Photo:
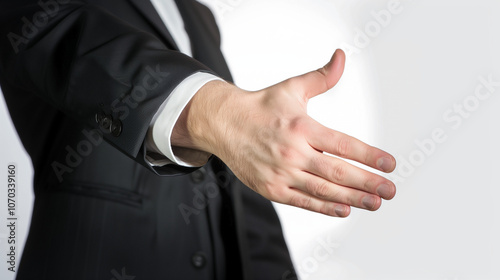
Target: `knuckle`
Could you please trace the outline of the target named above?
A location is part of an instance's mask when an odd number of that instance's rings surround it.
[[[365,164],[369,164],[371,163],[373,158],[374,158],[374,149],[370,147],[365,147],[362,152],[363,155],[364,153],[364,158],[363,156],[364,162]]]
[[[350,153],[351,151],[351,145],[352,147],[351,141],[350,139],[346,137],[341,137],[343,138],[340,138],[337,144],[337,150],[338,156],[346,158]]]
[[[348,205],[352,205],[353,204],[353,200],[351,196],[340,190],[338,190],[335,194],[336,202],[337,200],[340,204],[341,203]]]
[[[369,177],[370,178],[365,178],[364,181],[362,189],[364,191],[375,193],[376,191],[375,189],[379,180],[377,178]]]
[[[341,164],[339,164],[334,167],[331,173],[332,173],[332,177],[336,182],[340,182],[344,181],[347,173],[345,166]]]
[[[335,213],[333,205],[330,205],[329,203],[325,203],[320,207],[319,212],[320,213],[327,215],[331,215]]]
[[[337,209],[338,204],[334,203],[324,203],[320,208],[319,213],[320,213],[331,216],[341,216],[336,209]]]
[[[351,206],[356,204],[356,199],[357,201],[356,197],[351,194],[352,195],[345,195],[341,200],[344,204],[348,205],[352,205]]]
[[[294,160],[297,156],[297,154],[294,149],[284,146],[282,146],[278,148],[279,150],[279,154],[280,158],[288,162]]]
[[[304,119],[300,117],[297,117],[290,120],[288,126],[289,124],[289,129],[292,134],[302,134],[304,133],[307,126]]]
[[[313,189],[312,192],[312,194],[318,197],[324,198],[329,196],[331,194],[330,187],[328,183],[323,181],[324,182],[317,183]]]
[[[300,195],[295,195],[291,197],[289,203],[290,205],[305,209],[311,209],[312,204],[312,200],[311,197],[304,196]]]

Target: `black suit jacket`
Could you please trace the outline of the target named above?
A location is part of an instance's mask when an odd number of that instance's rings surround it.
[[[35,202],[29,234],[18,270],[18,279],[133,279],[125,276],[134,276],[138,279],[292,279],[294,274],[278,218],[270,202],[245,187],[220,160],[214,157],[202,168],[186,168],[170,165],[159,168],[151,168],[144,160],[144,139],[151,119],[161,103],[184,78],[201,71],[212,73],[230,81],[231,75],[220,51],[220,36],[212,14],[206,7],[192,0],[176,1],[192,44],[193,59],[178,52],[175,43],[149,0],[96,0],[80,1],[58,0],[2,0],[0,12],[0,82],[11,117],[23,144],[33,162]]]

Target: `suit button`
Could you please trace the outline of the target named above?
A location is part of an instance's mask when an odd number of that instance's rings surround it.
[[[107,115],[106,115],[104,116],[103,116],[99,123],[100,127],[104,129],[105,130],[109,131],[111,127],[113,121],[111,116]]]
[[[191,180],[196,184],[203,182],[205,178],[205,174],[206,172],[203,168],[199,168],[191,173],[190,176]]]
[[[122,122],[119,120],[114,120],[111,125],[110,130],[113,136],[117,137],[121,134],[122,130]]]
[[[98,125],[105,116],[106,115],[102,112],[97,112],[99,113],[96,113],[95,118],[97,124],[98,122]]]
[[[191,261],[192,261],[193,266],[197,268],[201,268],[205,266],[206,262],[206,257],[204,253],[202,252],[196,252],[192,257]]]

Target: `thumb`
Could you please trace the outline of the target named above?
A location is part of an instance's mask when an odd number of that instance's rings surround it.
[[[304,95],[304,99],[307,100],[318,95],[327,91],[335,86],[340,79],[343,73],[345,64],[345,53],[341,49],[337,49],[333,55],[330,61],[323,67],[317,70],[316,70],[291,79],[295,80],[293,84],[300,87],[301,91]]]

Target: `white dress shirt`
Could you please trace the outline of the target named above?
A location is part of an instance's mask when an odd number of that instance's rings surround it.
[[[182,150],[183,154],[189,153],[190,162],[186,162],[175,155],[172,149],[170,138],[174,127],[182,111],[191,99],[201,87],[210,81],[222,79],[210,74],[199,72],[188,77],[178,85],[161,105],[151,121],[148,136],[146,139],[146,145],[147,153],[146,158],[152,166],[162,166],[168,164],[175,164],[192,167],[197,166],[201,166],[207,162],[202,155],[203,153],[190,150]],[[150,0],[175,41],[181,52],[187,55],[192,56],[191,48],[189,38],[185,30],[183,21],[177,6],[173,0]],[[149,141],[153,141],[158,150],[154,149]],[[158,151],[162,156],[158,157]]]

